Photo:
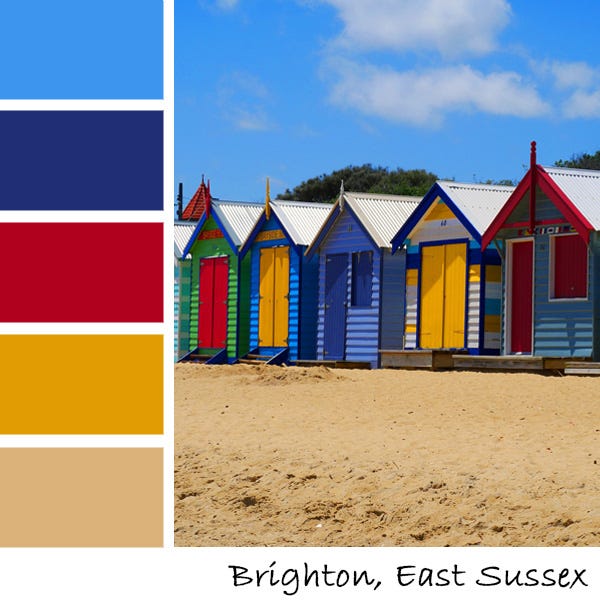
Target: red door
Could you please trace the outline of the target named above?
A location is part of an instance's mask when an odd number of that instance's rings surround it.
[[[226,347],[227,327],[228,266],[228,257],[202,258],[200,262],[198,324],[198,346],[202,348],[222,348]]]
[[[511,313],[510,344],[511,353],[531,354],[532,350],[532,301],[533,279],[533,240],[512,243],[512,273],[511,280],[512,292],[510,308]]]

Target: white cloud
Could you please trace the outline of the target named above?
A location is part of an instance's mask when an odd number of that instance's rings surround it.
[[[238,1],[239,0],[216,0],[216,7],[222,10],[232,10],[237,7]]]
[[[534,87],[525,83],[519,75],[513,72],[498,72],[483,74],[465,65],[443,67],[422,72],[411,71],[399,72],[392,69],[359,64],[346,60],[331,60],[329,67],[336,73],[337,81],[332,87],[331,100],[336,105],[356,109],[365,114],[395,122],[434,127],[439,126],[449,112],[479,111],[491,114],[521,117],[534,117],[549,113],[550,108],[540,97]]]
[[[598,78],[598,71],[594,69],[585,62],[561,62],[555,61],[552,65],[551,69],[556,81],[556,86],[561,89],[588,87]]]
[[[596,118],[600,117],[600,90],[590,92],[579,90],[574,92],[568,100],[564,104],[562,110],[565,117],[570,119],[581,118]]]
[[[266,131],[271,130],[275,127],[268,116],[267,108],[270,97],[269,89],[254,75],[239,71],[223,76],[216,87],[216,100],[224,117],[238,129],[253,131]]]
[[[587,88],[600,80],[600,70],[583,61],[575,62],[549,61],[547,60],[542,62],[530,61],[532,70],[540,77],[552,79],[554,86],[560,90]]]
[[[273,127],[265,112],[259,108],[250,109],[240,108],[231,109],[228,118],[238,129],[246,131],[270,131]]]
[[[555,89],[561,93],[562,97],[560,104],[562,117],[568,119],[577,119],[582,118],[587,119],[600,117],[600,68],[591,65],[583,61],[574,62],[554,61],[547,60],[542,62],[531,62],[532,69],[538,77],[546,80],[550,79]]]
[[[379,0],[373,3],[362,0],[322,0],[338,9],[345,30],[337,42],[356,49],[419,50],[437,50],[446,56],[456,56],[464,54],[485,54],[496,48],[496,36],[508,23],[511,13],[510,4],[505,0]]]

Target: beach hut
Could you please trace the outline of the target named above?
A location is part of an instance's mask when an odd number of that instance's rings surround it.
[[[307,251],[307,257],[315,256],[319,262],[317,360],[360,362],[376,369],[380,364],[380,349],[402,349],[403,337],[403,312],[405,258],[403,253],[396,256],[391,256],[391,239],[421,201],[418,197],[349,192],[342,193]]]
[[[263,212],[240,251],[240,256],[250,264],[250,349],[241,361],[264,361],[274,364],[303,359],[315,359],[317,305],[318,264],[316,259],[309,260],[304,255],[307,247],[321,227],[331,208],[330,204],[310,203],[294,201],[270,200],[267,187],[267,197]]]
[[[481,249],[482,235],[513,191],[514,187],[504,186],[437,181],[428,192],[412,215],[392,239],[392,251],[405,246],[407,259],[405,305],[404,349],[449,350],[460,350],[476,355],[497,355],[500,350],[500,302],[501,258],[494,245]]]
[[[183,252],[193,233],[196,223],[185,221],[175,221],[174,228],[174,351],[176,360],[189,351],[189,330],[190,312],[189,308],[191,277],[191,255],[183,257]]]
[[[192,234],[183,252],[184,257],[191,256],[189,300],[189,352],[183,359],[215,363],[225,363],[235,361],[241,352],[247,352],[249,337],[249,271],[239,254],[239,249],[262,212],[263,206],[259,203],[227,201],[212,198],[207,186],[200,202],[191,200],[189,205],[195,205],[193,215],[201,214]]]
[[[570,357],[600,359],[600,171],[541,166],[536,162],[536,144],[532,142],[529,169],[483,236],[482,247],[497,243],[504,258],[503,273],[502,350],[505,355],[527,355],[545,357]]]

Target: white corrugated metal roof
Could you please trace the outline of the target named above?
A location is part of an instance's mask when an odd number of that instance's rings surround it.
[[[544,170],[577,208],[593,226],[595,230],[600,230],[600,171],[576,169],[552,167],[543,166]]]
[[[174,225],[174,253],[177,258],[180,259],[186,246],[194,231],[197,222],[176,221]]]
[[[392,239],[421,201],[421,197],[367,193],[344,192],[345,201],[351,208],[379,247],[390,247]]]
[[[489,185],[485,184],[467,183],[440,180],[436,183],[444,190],[477,231],[482,235],[504,205],[515,188],[511,186]]]
[[[271,208],[281,222],[288,234],[297,245],[307,245],[311,243],[321,228],[332,208],[332,204],[322,203],[312,203],[295,201],[279,200],[271,201]]]
[[[261,214],[264,208],[264,204],[258,203],[215,200],[213,198],[212,205],[213,212],[217,215],[223,226],[237,247],[244,243]]]

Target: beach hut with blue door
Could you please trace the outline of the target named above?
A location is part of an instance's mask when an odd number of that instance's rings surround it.
[[[391,256],[391,239],[415,209],[420,201],[418,197],[349,192],[342,192],[322,228],[309,247],[306,256],[319,258],[319,300],[317,346],[317,359],[328,361],[362,362],[376,369],[380,364],[380,349],[401,349],[403,344],[404,284],[405,259],[403,254]]]
[[[493,243],[481,251],[481,240],[483,234],[513,191],[513,187],[492,185],[437,181],[428,192],[412,215],[392,239],[392,252],[406,247],[405,340],[404,349],[445,350],[462,350],[475,355],[494,355],[500,352],[501,258]]]
[[[315,358],[316,337],[318,264],[316,259],[309,260],[304,255],[307,245],[312,241],[324,222],[332,204],[309,203],[294,201],[270,200],[267,187],[267,196],[264,209],[246,242],[241,248],[240,255],[250,262],[250,350],[240,361],[262,361],[274,364]]]
[[[239,250],[263,210],[261,203],[226,201],[213,198],[208,188],[200,205],[201,215],[183,252],[184,257],[191,256],[189,310],[189,352],[184,356],[185,360],[209,363],[228,363],[236,360],[242,352],[247,352],[249,341],[249,267],[239,255]],[[199,214],[196,208],[194,215]]]
[[[527,355],[545,357],[600,359],[600,171],[543,166],[537,163],[536,144],[532,142],[529,169],[483,236],[482,247],[496,242],[504,257],[502,321],[502,350],[504,355]]]

